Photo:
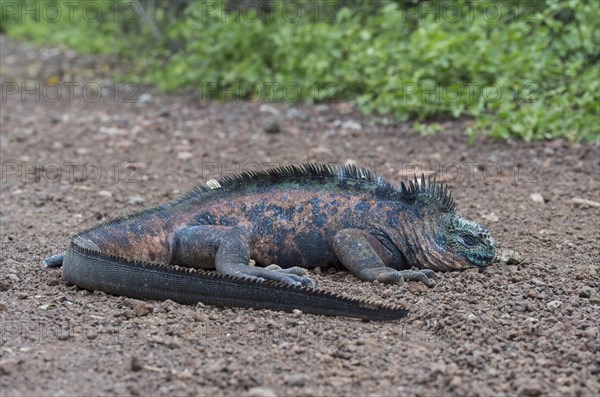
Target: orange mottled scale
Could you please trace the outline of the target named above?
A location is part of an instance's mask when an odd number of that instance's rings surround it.
[[[113,255],[143,261],[169,263],[172,253],[172,239],[176,228],[197,225],[212,225],[237,228],[248,233],[251,256],[260,265],[278,264],[283,267],[297,266],[312,267],[338,263],[332,248],[333,237],[338,230],[350,227],[364,227],[378,219],[377,214],[385,209],[385,204],[379,202],[368,192],[357,191],[355,195],[349,196],[347,191],[338,190],[330,182],[308,187],[286,183],[279,186],[254,186],[243,185],[222,190],[208,191],[187,201],[179,201],[112,221],[79,235],[91,241],[103,252]]]

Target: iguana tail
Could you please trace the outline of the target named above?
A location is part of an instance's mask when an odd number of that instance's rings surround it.
[[[404,317],[407,311],[400,307],[345,297],[316,289],[289,285],[272,281],[257,281],[206,271],[134,261],[109,255],[80,246],[76,242],[72,242],[62,261],[64,275],[67,281],[86,289],[103,291],[112,294],[126,296],[139,299],[160,300],[170,299],[183,304],[195,304],[199,302],[206,304],[219,306],[277,310],[290,312],[295,309],[308,313],[335,316],[354,317],[369,320],[392,320]],[[45,264],[54,267],[59,266],[60,256],[56,255],[46,259]]]

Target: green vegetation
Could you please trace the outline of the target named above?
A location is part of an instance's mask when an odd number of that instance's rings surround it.
[[[597,0],[563,1],[452,1],[448,2],[406,1],[363,2],[350,0],[326,1],[187,1],[174,8],[167,0],[142,2],[123,0],[91,2],[102,14],[94,17],[87,2],[45,2],[22,0],[2,4],[2,30],[12,36],[42,43],[60,43],[85,52],[116,52],[136,62],[138,75],[163,90],[200,89],[205,97],[318,102],[351,99],[363,110],[419,122],[433,118],[471,116],[475,121],[469,133],[480,131],[499,138],[518,137],[526,140],[565,137],[572,141],[588,140],[597,141],[600,134],[600,16]],[[20,9],[40,5],[41,18],[24,17],[5,5],[14,4]],[[47,4],[72,12],[56,18]],[[419,123],[419,130],[429,133],[436,131]],[[42,14],[44,6],[49,17]]]

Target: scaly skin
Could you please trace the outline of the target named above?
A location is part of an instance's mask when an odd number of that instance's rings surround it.
[[[271,280],[295,286],[304,291],[315,285],[304,269],[332,265],[344,267],[363,280],[398,283],[410,278],[428,283],[435,270],[453,270],[477,266],[485,267],[494,259],[495,245],[484,227],[457,216],[452,199],[443,186],[424,179],[395,188],[366,169],[315,165],[294,166],[284,167],[210,181],[177,201],[108,222],[75,236],[64,261],[64,270],[67,280],[88,288],[128,295],[128,289],[116,282],[113,287],[101,285],[83,272],[81,262],[93,262],[94,255],[108,258],[117,265],[125,261],[141,265],[151,263],[161,264],[157,271],[179,267],[216,270],[248,288],[257,288],[240,280]],[[335,314],[368,318],[345,308]],[[51,257],[45,262],[49,265],[60,265],[61,257]],[[318,309],[299,304],[298,309],[319,313]],[[258,267],[247,266],[250,258],[255,259]],[[257,306],[230,301],[227,305]],[[227,298],[228,290],[213,291]],[[265,294],[255,299],[272,299]],[[85,251],[85,260],[78,256]],[[408,270],[413,266],[423,270]],[[275,263],[282,267],[268,266]],[[110,277],[110,266],[106,271]]]

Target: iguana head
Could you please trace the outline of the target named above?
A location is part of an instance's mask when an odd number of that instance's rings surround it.
[[[446,264],[452,269],[463,269],[473,267],[478,267],[483,268],[489,265],[493,260],[495,256],[496,250],[494,242],[489,233],[482,225],[465,219],[453,213],[449,218],[445,226],[444,241],[444,248],[449,256],[455,257]]]
[[[404,241],[396,247],[402,253],[409,265],[435,270],[447,271],[452,270],[460,270],[475,267],[484,268],[492,263],[495,256],[496,250],[494,242],[489,233],[483,226],[463,218],[456,213],[456,205],[446,185],[438,183],[433,179],[421,175],[420,181],[415,175],[415,181],[401,182],[398,192],[400,197],[398,201],[400,208],[400,213],[410,207],[412,215],[410,226],[399,223],[402,230],[394,234],[395,241]]]

